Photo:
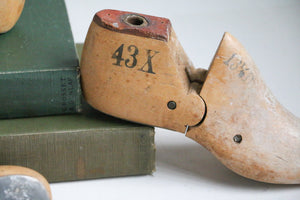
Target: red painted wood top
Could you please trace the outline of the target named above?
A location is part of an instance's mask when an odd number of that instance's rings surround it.
[[[168,41],[171,28],[171,23],[169,19],[141,14],[129,12],[115,10],[111,10],[107,9],[108,10],[103,10],[96,13],[93,20],[96,23],[100,26],[111,30],[123,33],[129,34],[161,40]]]

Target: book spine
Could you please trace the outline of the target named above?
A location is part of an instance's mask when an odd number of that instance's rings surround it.
[[[44,175],[49,182],[55,182],[68,181],[109,177],[133,175],[151,174],[154,170],[155,164],[154,129],[147,127],[143,128],[139,127],[137,128],[121,128],[116,129],[112,128],[91,130],[81,130],[69,132],[65,132],[34,134],[25,134],[7,135],[1,136],[0,144],[1,148],[0,153],[0,165],[17,165],[27,167],[35,170]]]
[[[0,74],[0,118],[10,118],[34,116],[52,115],[73,113],[80,112],[81,108],[81,95],[78,71],[76,70],[54,70],[52,71],[14,72]]]

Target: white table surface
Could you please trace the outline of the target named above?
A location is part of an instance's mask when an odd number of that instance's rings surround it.
[[[94,14],[98,11],[104,9],[114,9],[130,11],[164,17],[170,19],[180,41],[195,66],[206,68],[208,67],[224,31],[228,31],[240,40],[254,59],[265,81],[280,102],[297,116],[300,118],[300,0],[293,0],[242,0],[211,1],[207,0],[168,0],[140,1],[120,0],[116,1],[110,0],[65,0],[74,37],[76,43],[83,42]],[[126,199],[135,200],[160,199],[164,200],[171,199],[179,200],[190,199],[223,199],[261,199],[265,200],[269,199],[300,200],[300,185],[272,185],[249,180],[235,174],[227,169],[221,164],[205,149],[182,134],[175,132],[157,128],[155,139],[157,151],[156,156],[156,171],[151,175],[102,179],[51,184],[52,191],[54,200],[70,200]]]

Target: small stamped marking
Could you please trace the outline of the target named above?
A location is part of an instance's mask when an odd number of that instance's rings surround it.
[[[123,58],[123,54],[124,44],[121,44],[117,49],[112,55],[111,58],[116,60],[111,64],[121,67],[122,67],[123,63],[124,63],[127,68],[135,68],[138,64],[138,55],[140,51],[139,51],[138,47],[134,45],[130,45],[126,48],[124,49],[129,53],[129,57],[125,59]],[[160,52],[158,51],[147,49],[145,49],[147,54],[147,56],[140,59],[144,60],[144,64],[139,66],[138,69],[138,70],[146,73],[155,74],[154,70],[153,72],[153,68],[152,61],[154,56]]]
[[[233,53],[229,59],[223,61],[223,63],[230,69],[228,70],[234,71],[238,74],[237,75],[241,80],[249,83],[254,81],[254,74],[252,71],[243,60],[241,56],[235,53]]]
[[[60,80],[60,87],[61,103],[61,108],[63,113],[75,112],[75,102],[72,97],[74,96],[73,91],[74,93],[74,85],[72,79],[68,77],[61,77]]]

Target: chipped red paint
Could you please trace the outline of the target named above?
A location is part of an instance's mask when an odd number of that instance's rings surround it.
[[[93,20],[96,23],[100,26],[114,31],[145,37],[166,41],[168,41],[171,27],[171,23],[169,19],[141,14],[129,12],[113,10],[103,10],[96,13]],[[147,25],[143,26],[131,26],[124,21],[124,18],[129,15],[140,16],[147,20]]]

